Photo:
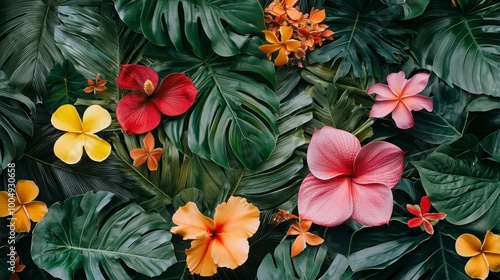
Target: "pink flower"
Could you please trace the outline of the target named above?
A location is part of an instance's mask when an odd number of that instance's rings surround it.
[[[413,218],[408,221],[408,226],[411,228],[418,227],[423,225],[423,229],[429,234],[434,234],[433,224],[437,223],[438,220],[443,220],[446,216],[446,214],[440,212],[436,213],[428,213],[431,207],[430,201],[428,196],[423,196],[421,199],[420,205],[413,205],[407,204],[406,207],[409,212],[418,217],[417,218]]]
[[[377,83],[371,86],[368,90],[368,94],[376,94],[375,98],[377,101],[373,106],[370,112],[370,117],[380,118],[386,116],[391,113],[397,127],[401,129],[407,129],[413,127],[414,123],[413,117],[410,111],[418,111],[424,109],[430,112],[433,110],[433,104],[429,97],[417,95],[424,90],[427,85],[430,74],[424,73],[420,73],[407,80],[403,71],[398,73],[390,73],[387,78],[388,85]]]
[[[329,127],[325,127],[315,131],[310,142],[307,154],[307,160],[311,173],[305,178],[300,187],[298,197],[299,218],[310,220],[316,224],[330,227],[341,224],[350,218],[363,225],[372,226],[387,224],[391,216],[393,207],[393,196],[391,190],[398,182],[402,176],[404,152],[396,146],[390,143],[382,141],[374,141],[362,147],[358,139],[352,133]]]
[[[162,114],[168,116],[176,116],[185,113],[194,103],[198,90],[190,79],[182,73],[174,73],[167,76],[158,84],[159,78],[157,73],[152,69],[146,66],[129,64],[127,65],[121,65],[121,69],[117,81],[119,88],[134,90],[135,91],[124,96],[117,104],[116,112],[117,120],[126,134],[141,134],[154,129],[160,124]]]

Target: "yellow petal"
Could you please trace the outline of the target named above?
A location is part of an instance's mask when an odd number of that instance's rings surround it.
[[[29,232],[31,228],[31,221],[30,221],[26,211],[22,206],[13,216],[12,218],[15,223],[15,231],[18,232]]]
[[[8,200],[10,196],[9,196],[8,192],[4,191],[0,191],[0,217],[5,217],[10,216],[11,213],[10,213],[8,205]]]
[[[67,104],[59,107],[53,114],[51,118],[51,122],[54,127],[59,130],[70,132],[82,132],[82,123],[79,115],[76,109],[73,105]]]
[[[287,64],[288,62],[288,56],[287,56],[285,48],[281,48],[278,54],[278,55],[275,60],[275,65],[278,66],[282,66]]]
[[[471,278],[484,279],[488,276],[489,272],[488,266],[484,257],[482,254],[479,255],[471,258],[467,263],[465,267],[466,272]]]
[[[25,207],[25,208],[28,213],[29,218],[34,222],[38,222],[47,214],[48,210],[48,209],[45,203],[38,201],[34,201],[23,206]]]
[[[485,238],[482,247],[482,252],[484,252],[500,254],[500,235],[495,234],[490,231],[488,231],[485,236]]]
[[[248,259],[249,245],[248,240],[244,238],[230,234],[223,233],[218,235],[214,238],[212,240],[211,256],[212,256],[214,263],[220,267],[225,267],[233,269],[241,265]]]
[[[80,133],[75,133],[69,132],[64,134],[55,142],[54,147],[54,152],[57,157],[64,162],[68,164],[73,164],[77,163],[81,159],[83,152],[84,139],[84,135]]]
[[[266,40],[270,43],[277,44],[279,44],[280,43],[276,36],[274,32],[272,32],[264,30],[263,32],[265,35]]]
[[[34,200],[38,195],[39,193],[39,189],[38,187],[33,181],[29,180],[19,180],[16,185],[16,194],[21,204],[25,204],[30,202]]]
[[[95,133],[104,129],[108,127],[111,123],[111,116],[107,110],[98,105],[90,105],[85,111],[83,115],[83,119],[82,126],[84,132],[89,133]]]
[[[463,257],[471,257],[476,256],[481,253],[481,242],[478,238],[471,234],[463,234],[458,237],[458,238],[455,244],[455,248],[458,254]]]
[[[322,10],[314,9],[314,8],[311,10],[310,17],[311,22],[315,23],[319,23],[323,21],[326,17],[326,13],[324,9]]]
[[[247,203],[245,198],[231,196],[227,202],[222,203],[216,207],[215,212],[214,219],[217,229],[217,234],[229,233],[232,236],[239,236],[243,238],[251,237],[258,229],[260,222],[259,218],[260,214],[258,208],[251,204]]]
[[[97,162],[101,162],[107,158],[110,155],[111,151],[111,145],[106,141],[102,139],[95,135],[90,135],[86,134],[84,138],[84,144],[85,150],[90,159]]]
[[[285,43],[287,50],[291,51],[292,52],[296,52],[297,50],[301,45],[301,43],[299,41],[295,40],[289,40],[285,42]]]
[[[488,253],[483,253],[489,265],[489,270],[491,270],[493,272],[499,272],[500,270],[500,254]]]
[[[202,238],[191,242],[191,247],[185,251],[186,255],[187,255],[186,262],[189,269],[192,274],[199,274],[202,276],[210,276],[214,275],[217,271],[217,266],[214,262],[211,255],[211,238],[207,237]]]
[[[282,45],[280,44],[267,44],[265,45],[259,46],[259,50],[267,54],[269,54],[273,53],[282,48]]]
[[[285,42],[291,38],[293,34],[293,28],[291,27],[285,26],[281,26],[280,28],[281,38],[281,42]]]
[[[303,235],[299,235],[295,240],[292,245],[291,250],[291,256],[292,258],[296,256],[305,250],[306,246],[306,243],[304,238]]]
[[[194,202],[188,202],[185,206],[179,207],[172,217],[172,220],[177,226],[171,228],[171,233],[182,235],[184,240],[189,239],[196,239],[200,237],[203,233],[211,233],[215,226],[214,221],[201,213]]]

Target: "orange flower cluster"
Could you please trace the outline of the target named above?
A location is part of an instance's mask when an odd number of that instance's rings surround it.
[[[294,6],[298,0],[279,0],[271,3],[265,10],[265,19],[269,29],[264,31],[266,39],[270,44],[260,46],[259,49],[267,54],[271,61],[271,54],[279,50],[279,53],[275,60],[275,66],[281,66],[287,64],[291,61],[296,61],[298,66],[303,67],[302,62],[305,58],[307,52],[314,50],[316,45],[321,46],[324,40],[333,40],[333,31],[327,29],[328,25],[320,23],[325,19],[326,15],[325,10],[321,10],[312,8],[310,13],[303,14],[300,10],[298,6]]]

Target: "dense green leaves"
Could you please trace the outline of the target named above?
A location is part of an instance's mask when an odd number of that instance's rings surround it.
[[[4,73],[0,71],[0,166],[2,171],[14,158],[22,156],[26,143],[25,138],[33,135],[34,126],[32,119],[35,113],[35,104],[27,97],[15,91],[10,87],[8,85],[8,81]]]
[[[164,219],[157,213],[147,213],[135,203],[125,204],[114,199],[114,194],[107,192],[89,192],[84,195],[72,197],[62,203],[57,203],[51,206],[48,213],[42,221],[38,223],[33,232],[32,249],[33,260],[42,268],[50,272],[53,276],[65,279],[73,279],[75,273],[83,268],[88,279],[106,279],[104,274],[113,279],[132,279],[125,270],[125,266],[150,277],[159,275],[176,261],[168,225]]]
[[[500,7],[495,0],[486,0],[482,1],[470,0],[458,1],[460,7],[455,7],[447,0],[431,1],[426,12],[415,25],[419,27],[410,47],[420,64],[427,69],[431,70],[448,83],[456,85],[465,90],[474,93],[482,93],[495,96],[500,96],[500,86],[498,82],[500,75],[499,55],[500,51],[500,38],[497,33],[500,26]]]
[[[491,159],[500,162],[500,130],[498,130],[493,133],[489,135],[482,140],[481,139],[481,144],[482,148],[492,156]]]
[[[249,34],[258,34],[265,28],[262,8],[258,1],[236,0],[169,0],[165,1],[147,0],[142,1],[128,0],[113,0],[121,18],[130,28],[137,32],[142,32],[153,44],[164,46],[173,44],[180,53],[191,52],[185,47],[186,43],[190,44],[194,53],[200,57],[207,46],[202,43],[205,35],[210,41],[211,47],[216,54],[223,56],[230,56],[238,54],[240,49],[246,40]]]
[[[356,77],[374,76],[379,77],[382,70],[381,65],[388,64],[400,63],[405,55],[405,45],[402,38],[411,32],[392,22],[399,17],[398,13],[402,13],[402,8],[395,6],[388,7],[379,1],[368,1],[358,0],[350,1],[335,0],[327,2],[325,6],[327,17],[325,21],[335,32],[334,41],[312,52],[309,57],[312,62],[330,62],[339,66],[333,80],[344,76],[350,72]]]

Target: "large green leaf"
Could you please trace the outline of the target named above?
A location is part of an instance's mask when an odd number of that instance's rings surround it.
[[[229,167],[231,161],[237,160],[250,169],[255,169],[263,160],[267,159],[275,147],[278,130],[274,113],[279,110],[279,100],[269,86],[274,86],[275,81],[274,66],[270,61],[247,55],[241,55],[229,58],[220,57],[214,54],[205,60],[193,56],[181,55],[171,48],[163,51],[165,70],[169,72],[185,72],[192,79],[199,90],[196,102],[190,112],[180,118],[170,118],[167,123],[167,132],[179,149],[182,149],[182,133],[185,129],[184,125],[187,124],[188,138],[188,146],[192,152],[206,159],[210,159],[222,166]]]
[[[411,49],[422,66],[434,72],[447,83],[456,85],[465,90],[474,93],[482,93],[495,96],[500,96],[500,85],[498,81],[500,77],[500,39],[497,32],[500,27],[500,6],[496,0],[465,0],[459,1],[459,7],[455,7],[447,0],[437,0],[430,3],[425,13],[414,25],[418,26],[417,33],[411,43]]]
[[[403,19],[411,19],[421,15],[423,13],[430,1],[431,0],[380,0],[384,3],[391,6],[402,6],[404,11],[404,15]]]
[[[500,215],[500,183],[500,165],[496,164],[487,164],[483,162],[472,162],[455,158],[440,152],[435,152],[429,156],[426,160],[413,162],[419,173],[425,190],[436,209],[447,214],[447,220],[451,223],[458,225],[463,225],[476,222],[475,229],[485,231],[494,227],[498,222],[498,218]]]
[[[481,141],[481,145],[485,151],[489,153],[492,156],[491,159],[500,162],[500,130],[498,130],[493,133],[489,135],[482,140]]]
[[[25,137],[32,136],[33,134],[34,127],[32,119],[35,113],[35,104],[27,97],[15,91],[7,85],[8,81],[5,74],[0,70],[0,166],[2,171],[14,158],[22,156],[26,143]]]
[[[334,41],[317,49],[308,56],[312,62],[325,62],[332,61],[332,64],[338,64],[338,69],[334,77],[334,81],[350,72],[356,77],[375,76],[381,79],[382,65],[400,63],[405,56],[405,45],[402,38],[411,32],[394,22],[402,12],[402,8],[396,6],[388,7],[379,1],[371,1],[357,0],[351,1],[333,0],[327,2],[325,6],[327,17],[325,21],[335,32]]]
[[[186,53],[185,43],[191,44],[193,53],[200,57],[208,45],[202,44],[204,35],[210,40],[211,48],[218,54],[222,56],[230,56],[238,54],[239,50],[246,40],[248,34],[260,34],[262,30],[266,29],[262,9],[258,1],[236,0],[168,0],[164,1],[148,0],[139,1],[131,0],[113,0],[117,11],[124,22],[136,32],[142,32],[153,44],[164,46],[173,43],[178,52]]]
[[[101,13],[81,7],[73,6],[65,6],[59,7],[58,12],[61,23],[55,27],[54,37],[57,45],[61,50],[65,58],[72,62],[77,70],[88,79],[94,79],[97,73],[101,74],[100,78],[107,81],[107,90],[103,92],[99,92],[95,95],[100,98],[118,100],[120,96],[118,90],[116,82],[119,71],[119,64],[133,63],[137,61],[137,55],[145,45],[146,40],[139,34],[133,32],[120,21],[116,19],[116,12],[105,5],[101,9]]]
[[[147,213],[135,203],[127,204],[113,199],[115,194],[107,192],[89,192],[83,195],[72,197],[62,203],[57,203],[51,206],[48,213],[41,222],[37,224],[33,232],[32,249],[32,257],[38,266],[50,272],[53,276],[65,279],[73,279],[76,272],[83,268],[88,279],[106,279],[104,275],[112,279],[131,279],[124,266],[151,277],[159,275],[176,261],[168,224],[158,213],[151,212]]]

